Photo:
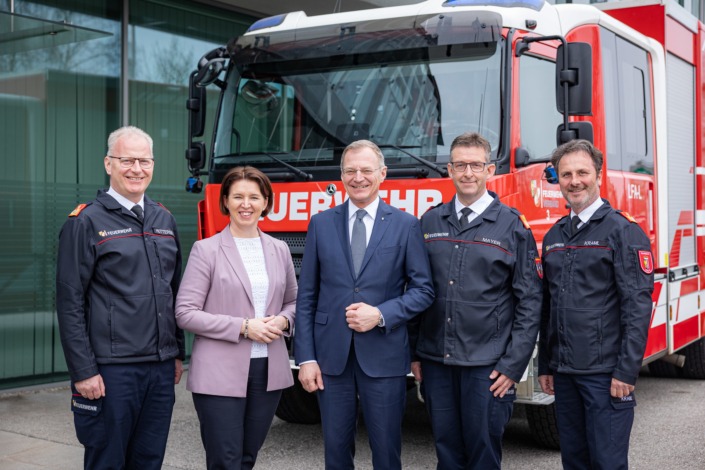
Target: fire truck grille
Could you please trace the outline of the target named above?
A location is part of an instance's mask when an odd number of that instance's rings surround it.
[[[273,237],[285,242],[288,246],[291,253],[297,279],[300,273],[305,245],[306,233],[287,233],[281,232],[279,233],[268,233]]]

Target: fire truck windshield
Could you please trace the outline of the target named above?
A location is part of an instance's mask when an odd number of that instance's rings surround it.
[[[357,53],[340,55],[318,53],[313,57],[293,60],[278,54],[275,61],[259,58],[245,63],[233,58],[227,77],[217,127],[212,166],[215,178],[232,166],[248,164],[272,171],[287,171],[286,165],[302,169],[317,179],[323,179],[338,171],[343,148],[353,140],[368,139],[381,146],[389,170],[421,167],[433,173],[433,165],[420,165],[419,158],[445,168],[452,140],[462,132],[476,131],[488,138],[496,155],[500,140],[502,105],[501,101],[502,39],[499,35],[497,41],[438,45],[395,49],[370,47]]]

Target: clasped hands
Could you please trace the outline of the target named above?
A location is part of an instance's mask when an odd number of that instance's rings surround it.
[[[286,328],[288,323],[286,318],[280,314],[275,316],[269,316],[261,318],[250,318],[243,322],[241,329],[241,335],[245,333],[246,322],[247,324],[247,338],[260,343],[270,343],[283,335],[283,332]]]

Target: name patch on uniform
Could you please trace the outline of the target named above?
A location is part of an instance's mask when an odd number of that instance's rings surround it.
[[[133,231],[132,228],[125,228],[123,229],[114,230],[110,231],[102,230],[97,233],[102,237],[112,236],[130,233]]]
[[[160,229],[154,228],[156,229],[153,229],[155,233],[161,235],[165,235],[174,236],[174,232],[172,230],[166,229]]]
[[[638,255],[641,269],[644,273],[649,274],[653,273],[654,268],[653,261],[652,253],[647,250],[639,250]]]
[[[582,242],[582,246],[586,246],[603,247],[608,246],[606,242],[605,241],[595,240],[585,240]]]
[[[72,407],[78,409],[87,411],[96,412],[98,411],[98,406],[96,405],[90,405],[78,402],[76,399],[72,399]]]
[[[544,247],[545,252],[551,251],[551,250],[559,248],[562,248],[566,245],[563,243],[553,243],[555,244],[548,245]]]
[[[479,235],[474,238],[474,242],[479,242],[496,246],[506,250],[508,250],[507,244],[499,240],[487,237],[480,235]]]
[[[634,403],[635,401],[635,396],[633,392],[629,394],[629,395],[621,397],[611,397],[611,401],[616,404],[629,403]]]
[[[429,239],[443,237],[447,237],[449,236],[449,232],[439,232],[437,233],[425,233],[424,235],[424,239]]]

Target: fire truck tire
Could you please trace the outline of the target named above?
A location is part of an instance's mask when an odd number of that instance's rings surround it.
[[[682,371],[685,378],[701,380],[705,379],[705,339],[701,339],[683,349],[683,353],[686,357],[684,366]]]
[[[649,371],[651,375],[655,377],[668,378],[680,378],[683,374],[683,370],[671,363],[661,360],[657,360],[648,364]]]
[[[287,422],[297,424],[315,424],[320,423],[321,419],[317,398],[315,393],[309,393],[305,391],[295,376],[295,382],[293,386],[283,390],[281,398],[275,413],[277,417]]]
[[[548,405],[525,405],[527,419],[533,438],[540,446],[551,449],[560,449],[559,438],[556,419],[555,404]]]

